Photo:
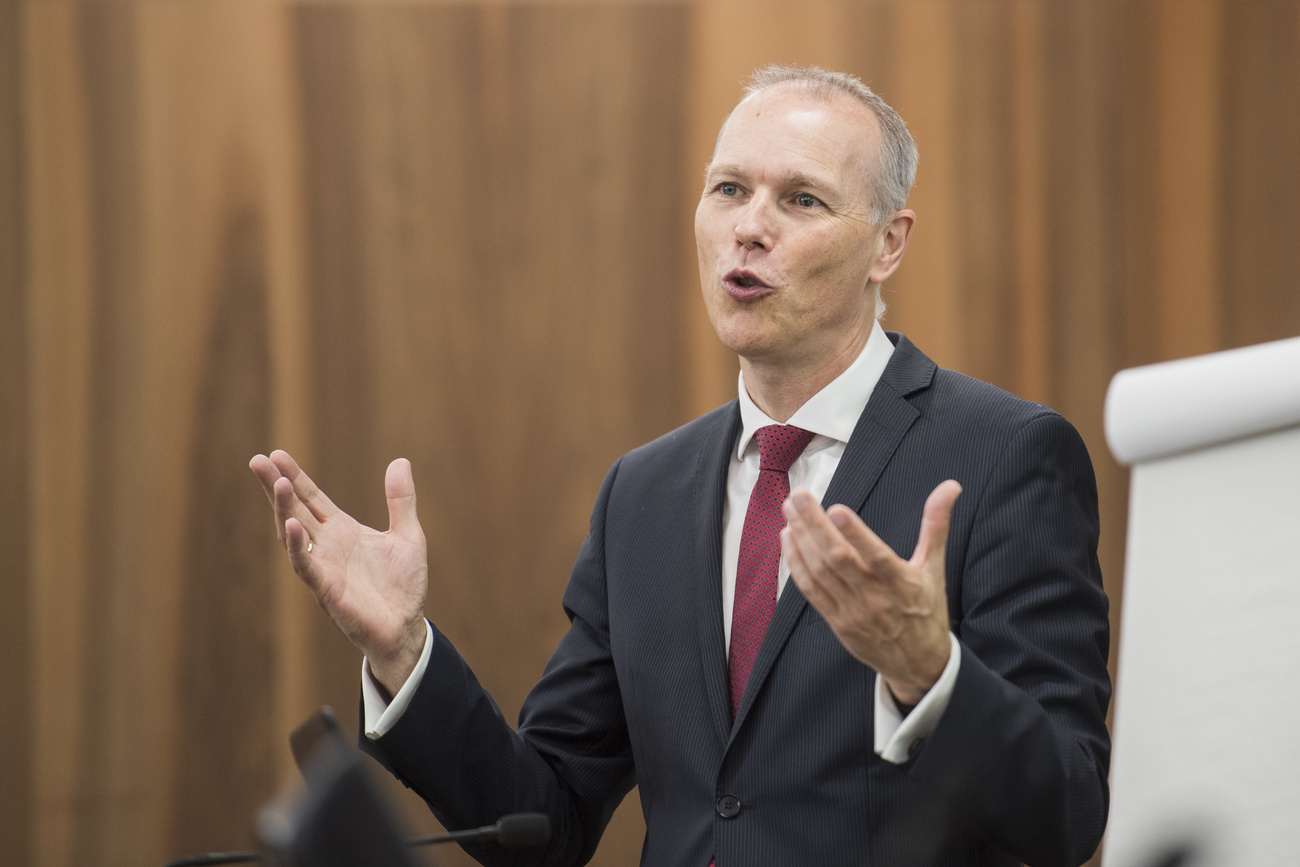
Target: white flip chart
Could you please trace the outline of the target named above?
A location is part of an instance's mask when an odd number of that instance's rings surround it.
[[[1111,814],[1104,855],[1105,867],[1145,866],[1160,848],[1186,839],[1202,846],[1201,865],[1224,867],[1300,864],[1300,342],[1299,338],[1120,372],[1111,383],[1106,406],[1107,439],[1117,459],[1133,465],[1115,706]]]

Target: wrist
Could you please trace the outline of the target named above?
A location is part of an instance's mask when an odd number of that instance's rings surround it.
[[[420,618],[418,622],[407,629],[397,643],[397,648],[394,652],[386,654],[367,654],[367,660],[373,679],[383,692],[387,692],[391,696],[395,696],[410,677],[422,656],[427,635],[424,619]]]
[[[935,685],[942,675],[951,656],[951,640],[945,632],[941,645],[936,647],[921,660],[912,665],[905,676],[889,675],[881,675],[896,703],[902,706],[915,707]]]

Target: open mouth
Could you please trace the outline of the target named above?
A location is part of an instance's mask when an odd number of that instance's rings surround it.
[[[734,269],[724,277],[725,282],[736,288],[744,290],[763,289],[771,288],[753,273],[746,270]]]

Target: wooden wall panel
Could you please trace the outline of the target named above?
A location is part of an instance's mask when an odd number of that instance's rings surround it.
[[[963,144],[959,139],[958,103],[964,82],[956,75],[957,52],[961,37],[953,4],[942,0],[895,4],[892,38],[896,48],[887,99],[906,120],[922,155],[909,205],[919,214],[909,247],[907,265],[882,289],[891,307],[886,326],[906,333],[941,365],[962,369],[970,336],[961,321],[966,299],[974,289],[965,279],[961,254],[962,226],[960,208],[962,185],[958,182]]]
[[[1300,242],[1300,79],[1300,4],[1262,0],[1232,7],[1232,13],[1224,16],[1222,105],[1223,139],[1217,194],[1223,202],[1220,280],[1225,342],[1233,346],[1296,335],[1300,318]]]
[[[32,692],[28,568],[30,560],[29,475],[30,445],[28,435],[29,348],[28,344],[26,279],[25,162],[22,119],[24,111],[23,10],[19,4],[0,4],[0,493],[0,600],[0,658],[7,661],[0,669],[0,694],[9,697],[8,709],[0,718],[0,833],[10,852],[0,856],[2,864],[28,864],[31,860],[29,830],[35,810],[31,802],[33,757],[30,741],[32,718],[29,698]]]
[[[159,863],[188,851],[248,843],[253,809],[294,774],[284,737],[317,703],[330,702],[353,730],[359,657],[317,610],[277,553],[264,500],[244,466],[252,452],[289,447],[343,507],[384,526],[383,467],[399,454],[413,459],[435,576],[428,607],[512,717],[565,625],[558,601],[602,475],[616,455],[734,396],[736,363],[717,342],[698,302],[691,216],[716,133],[748,72],[767,61],[814,63],[858,73],[901,110],[921,145],[915,242],[887,291],[888,319],[940,361],[1060,409],[1081,429],[1096,462],[1102,502],[1103,564],[1115,618],[1120,613],[1127,472],[1110,461],[1102,435],[1102,395],[1118,368],[1300,333],[1300,3],[1295,0],[679,0],[675,2],[296,2],[292,0],[32,0],[0,5],[0,652],[0,685],[14,709],[0,724],[0,864]],[[594,864],[634,862],[642,832],[635,796],[620,809]],[[433,827],[423,807],[393,787],[413,823]]]
[[[271,709],[276,706],[274,674],[276,598],[271,550],[264,543],[266,507],[249,496],[246,481],[231,471],[243,455],[271,438],[266,263],[263,227],[256,212],[231,213],[228,226],[202,371],[189,408],[196,422],[188,473],[189,503],[185,513],[183,574],[177,617],[186,626],[176,662],[177,720],[172,787],[188,795],[177,802],[172,817],[176,851],[201,851],[248,844],[248,819],[274,794],[282,742]]]
[[[281,135],[293,118],[275,104],[291,90],[287,64],[276,74],[275,7],[264,4],[48,4],[32,5],[26,19],[28,173],[30,388],[32,554],[28,572],[32,603],[34,769],[30,797],[39,807],[30,826],[34,864],[159,861],[184,849],[221,847],[249,840],[252,809],[268,797],[290,764],[282,738],[316,700],[288,707],[295,689],[293,606],[314,609],[299,593],[281,605],[284,574],[272,579],[263,505],[241,465],[284,425],[266,398],[291,376],[293,364],[270,368],[280,346],[293,347],[291,324],[271,348],[266,324],[279,296],[292,293],[297,250],[287,215],[297,208]]]
[[[681,194],[683,123],[672,114],[684,101],[684,13],[661,6],[594,10],[569,7],[400,7],[372,13],[349,8],[305,8],[296,16],[304,107],[311,259],[314,421],[318,445],[315,478],[336,501],[373,525],[386,526],[382,492],[384,466],[400,454],[412,459],[431,555],[430,612],[512,719],[566,625],[558,601],[588,520],[593,494],[616,455],[686,420],[680,312],[690,281],[677,254],[680,221],[690,205]],[[323,691],[349,710],[356,701],[357,653],[328,628],[319,637]],[[636,799],[630,798],[601,850],[605,864],[636,860],[642,834]]]
[[[1218,169],[1221,158],[1221,107],[1223,8],[1213,0],[1192,2],[1167,2],[1157,5],[1154,25],[1157,107],[1154,113],[1157,130],[1153,216],[1160,228],[1154,258],[1156,306],[1165,314],[1157,319],[1158,331],[1153,335],[1161,357],[1183,357],[1212,351],[1220,346],[1224,319],[1221,311],[1220,220]]]
[[[141,411],[139,384],[143,370],[138,329],[144,317],[141,288],[138,119],[135,73],[135,8],[125,5],[99,4],[76,8],[72,36],[81,79],[85,150],[80,156],[86,171],[87,314],[85,431],[70,431],[85,436],[78,445],[85,463],[82,476],[85,550],[81,566],[82,621],[63,624],[78,631],[80,659],[75,663],[83,686],[75,737],[62,748],[75,773],[73,788],[92,808],[74,808],[69,847],[73,862],[130,858],[146,839],[139,808],[151,783],[138,756],[148,749],[147,730],[135,721],[149,684],[135,675],[145,658],[139,619],[149,587],[139,581],[147,539],[136,517],[143,512],[145,492],[134,463],[147,419]]]
[[[84,564],[86,505],[84,442],[87,430],[90,272],[87,138],[83,78],[77,47],[74,9],[54,4],[27,8],[24,17],[25,196],[28,231],[27,311],[29,471],[30,475],[28,592],[32,682],[31,711],[32,787],[28,797],[34,806],[32,851],[35,861],[45,857],[57,863],[69,863],[81,818],[75,810],[81,792],[75,751],[84,704]],[[85,804],[104,800],[86,791]]]
[[[1002,84],[1010,96],[1009,127],[1002,145],[1011,163],[1007,204],[1008,214],[993,217],[1007,222],[1013,244],[1009,269],[1010,313],[1004,325],[1011,336],[1007,362],[1010,370],[1007,388],[1029,400],[1047,401],[1049,392],[1048,356],[1051,340],[1047,328],[1050,292],[1047,279],[1046,232],[1046,133],[1044,121],[1047,109],[1043,71],[1046,67],[1045,9],[1036,0],[1019,0],[1008,5],[1006,26],[1010,81]]]
[[[147,375],[142,384],[145,414],[154,421],[148,482],[154,523],[168,529],[149,552],[159,606],[169,627],[153,631],[151,645],[174,651],[149,667],[163,688],[150,698],[181,696],[157,707],[157,734],[169,747],[156,769],[172,793],[186,793],[154,809],[164,856],[251,842],[251,812],[294,773],[282,745],[287,732],[317,704],[307,682],[310,654],[303,620],[316,615],[266,536],[265,507],[254,484],[239,479],[243,452],[263,450],[273,437],[306,451],[303,384],[300,203],[292,47],[285,10],[263,2],[180,5],[167,3],[141,5],[137,26],[140,48],[144,216]]]

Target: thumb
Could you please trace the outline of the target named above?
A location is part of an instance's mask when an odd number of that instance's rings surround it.
[[[963,488],[959,483],[951,479],[941,483],[929,495],[924,506],[921,527],[916,547],[910,561],[914,566],[921,566],[933,560],[942,572],[952,509]]]
[[[390,523],[389,531],[399,536],[408,537],[420,533],[416,510],[416,497],[411,465],[407,459],[399,458],[391,462],[386,470],[385,487]]]

